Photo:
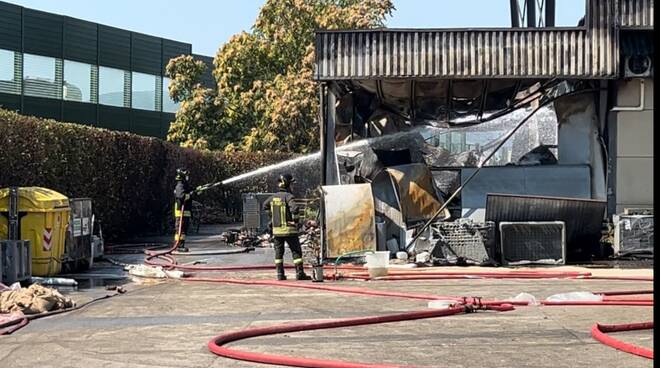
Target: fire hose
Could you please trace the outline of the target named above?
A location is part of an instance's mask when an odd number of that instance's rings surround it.
[[[245,280],[222,278],[186,277],[185,281],[221,283],[256,286],[298,288],[379,297],[393,297],[420,300],[452,300],[457,306],[448,309],[414,312],[392,315],[342,319],[325,322],[300,323],[254,328],[225,334],[214,337],[208,344],[209,351],[227,358],[263,363],[302,367],[388,368],[393,366],[293,357],[269,354],[247,352],[223,346],[228,343],[253,337],[292,332],[344,327],[437,317],[462,313],[466,309],[477,305],[484,309],[501,310],[512,310],[514,305],[528,305],[526,301],[501,301],[476,298],[430,295],[375,290],[366,288],[327,286],[318,284],[296,283],[272,280]],[[635,277],[595,277],[587,272],[557,272],[535,271],[495,272],[437,272],[395,271],[392,276],[378,280],[417,279],[470,278],[501,278],[538,279],[559,278],[582,279],[610,279],[630,281],[653,281],[653,278]],[[545,306],[633,306],[642,307],[653,306],[653,299],[620,298],[612,299],[612,297],[645,294],[653,291],[648,290],[628,291],[603,292],[603,301],[577,301],[541,302]],[[147,262],[165,267],[189,271],[247,271],[272,269],[273,266],[260,265],[246,266],[214,266],[178,265],[174,257],[168,255],[179,245],[177,241],[173,247],[163,252],[148,252]],[[356,272],[344,278],[369,279],[368,274]],[[358,271],[358,267],[342,267],[350,271]],[[166,262],[155,262],[156,257]],[[644,349],[633,346],[635,351]],[[595,336],[598,341],[603,341]]]
[[[646,358],[650,359],[654,359],[653,354],[653,350],[648,349],[633,345],[614,338],[606,334],[606,332],[635,331],[634,330],[654,329],[654,321],[648,322],[611,325],[602,325],[597,323],[592,327],[591,334],[593,338],[606,345],[619,350]]]

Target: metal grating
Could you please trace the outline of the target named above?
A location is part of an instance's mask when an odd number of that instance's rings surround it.
[[[492,222],[479,223],[464,219],[460,219],[453,222],[439,222],[430,226],[435,246],[432,253],[436,258],[443,258],[447,260],[456,260],[460,258],[464,259],[470,263],[483,264],[489,263],[494,257],[494,248],[495,224]]]
[[[613,215],[613,221],[615,226],[614,237],[614,255],[621,256],[635,254],[654,254],[654,219],[653,215]]]
[[[502,261],[503,265],[530,264],[564,264],[566,259],[565,234],[565,224],[561,221],[553,221],[551,222],[501,222],[499,226]]]

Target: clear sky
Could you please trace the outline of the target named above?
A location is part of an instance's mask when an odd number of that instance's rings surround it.
[[[2,0],[30,8],[64,15],[192,44],[194,54],[214,56],[220,45],[224,44],[232,35],[244,30],[249,31],[264,0]],[[387,21],[387,26],[393,28],[403,28],[506,27],[510,27],[509,0],[394,0],[397,9]],[[580,18],[584,15],[585,4],[584,0],[557,0],[556,21],[557,26],[575,26]]]

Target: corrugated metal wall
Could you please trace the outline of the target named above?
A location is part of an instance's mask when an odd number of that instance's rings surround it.
[[[654,0],[619,0],[620,25],[623,27],[647,27],[652,28],[654,25],[654,21],[653,17],[654,13]]]
[[[616,27],[616,0],[588,0],[590,12],[586,18],[585,27],[538,29],[476,29],[454,30],[392,30],[338,31],[318,32],[316,40],[316,79],[321,80],[383,78],[583,78],[616,78],[618,70],[618,33]]]

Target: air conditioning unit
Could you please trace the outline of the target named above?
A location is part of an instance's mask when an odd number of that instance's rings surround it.
[[[629,56],[625,56],[624,63],[624,78],[631,78],[650,77],[651,75],[653,65],[651,57],[647,55],[633,55]]]
[[[542,264],[564,264],[566,260],[566,235],[565,224],[563,221],[523,222],[503,222],[499,223],[500,237],[500,245],[503,265]]]
[[[653,239],[654,215],[624,215],[613,215],[614,231],[613,249],[616,256],[621,256],[635,254],[648,254],[653,255]]]

